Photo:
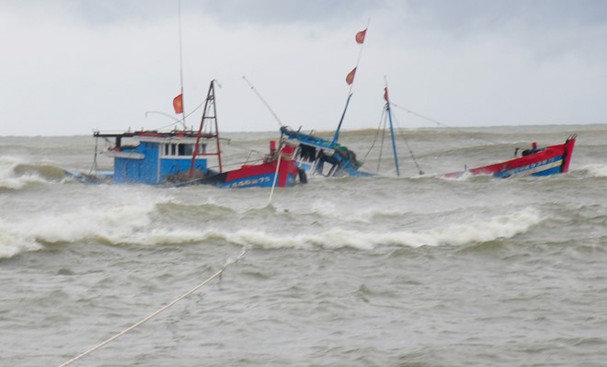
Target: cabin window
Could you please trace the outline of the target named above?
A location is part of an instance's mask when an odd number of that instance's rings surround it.
[[[182,156],[192,156],[192,155],[194,152],[194,145],[192,144],[179,144],[179,155]]]
[[[161,149],[161,153],[165,156],[191,157],[194,153],[195,144],[163,144],[163,146]],[[206,144],[199,144],[198,154],[204,154],[206,150]]]

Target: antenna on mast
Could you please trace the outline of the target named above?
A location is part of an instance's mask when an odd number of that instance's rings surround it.
[[[183,77],[183,67],[182,36],[181,13],[181,0],[178,0],[178,23],[179,45],[179,51],[180,73],[180,94],[181,98],[180,100],[181,104],[182,122],[185,130],[187,128],[186,123],[185,106],[184,108],[183,97],[184,88]]]

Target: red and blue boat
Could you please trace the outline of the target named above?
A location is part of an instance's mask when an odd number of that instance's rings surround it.
[[[563,144],[554,145],[541,148],[538,148],[536,142],[532,143],[532,148],[521,151],[521,156],[518,156],[519,148],[515,149],[515,154],[516,158],[506,161],[489,165],[446,174],[445,177],[459,177],[466,174],[473,175],[490,175],[499,178],[504,178],[529,175],[536,176],[545,176],[568,172],[577,136],[576,134],[571,134]]]
[[[270,141],[270,151],[259,164],[246,164],[237,169],[224,171],[222,159],[221,146],[216,117],[214,83],[211,82],[200,125],[198,131],[184,129],[165,132],[144,130],[135,132],[109,133],[94,132],[94,137],[104,139],[112,144],[104,154],[113,158],[113,171],[96,171],[97,149],[95,155],[94,171],[89,174],[74,175],[83,182],[103,182],[160,185],[174,185],[209,184],[229,188],[264,187],[290,187],[298,182],[306,183],[305,173],[296,166],[294,156],[296,147],[280,139],[278,148],[276,141]],[[210,168],[209,158],[216,159],[217,164]]]
[[[272,140],[270,143],[270,153],[266,156],[261,164],[245,164],[241,168],[220,173],[210,175],[191,181],[184,181],[188,183],[212,184],[220,187],[233,188],[260,187],[292,187],[296,182],[307,183],[306,173],[295,164],[294,156],[296,147],[292,145],[286,144],[277,153],[276,145],[276,141]]]

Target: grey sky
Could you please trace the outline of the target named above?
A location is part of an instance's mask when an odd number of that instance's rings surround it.
[[[335,127],[349,91],[344,78],[355,64],[360,46],[353,41],[355,33],[370,25],[354,87],[354,97],[343,127],[350,129],[376,127],[381,113],[384,75],[388,76],[393,101],[452,126],[477,126],[530,124],[607,123],[604,90],[607,81],[607,1],[489,0],[383,0],[377,1],[347,0],[319,1],[241,0],[204,1],[182,0],[185,106],[188,111],[200,103],[211,79],[216,78],[223,86],[217,93],[221,129],[225,131],[264,131],[277,129],[277,123],[241,78],[245,74],[285,123],[297,127],[331,130]],[[171,122],[160,114],[144,115],[148,110],[172,113],[171,99],[179,93],[179,56],[176,0],[45,0],[0,1],[0,135],[59,135],[88,134],[94,129],[158,128]],[[404,115],[398,117],[402,127],[432,127],[430,123]],[[196,126],[200,114],[194,114],[187,124]]]

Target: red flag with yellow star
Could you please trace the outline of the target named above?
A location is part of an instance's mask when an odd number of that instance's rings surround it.
[[[173,99],[173,106],[176,114],[184,113],[183,112],[183,94],[180,94]]]

